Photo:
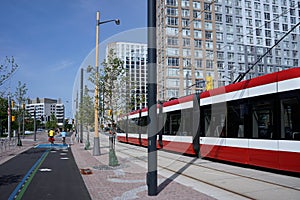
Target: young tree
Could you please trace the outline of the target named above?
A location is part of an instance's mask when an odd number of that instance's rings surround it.
[[[24,118],[25,113],[25,108],[24,109],[23,105],[25,106],[25,102],[27,98],[28,97],[25,97],[26,94],[28,89],[26,87],[26,83],[22,84],[21,81],[18,81],[18,85],[15,92],[14,96],[16,100],[17,104],[16,117],[18,124],[18,133],[22,132],[20,131],[21,123],[21,119]]]
[[[83,125],[87,132],[87,139],[85,149],[89,149],[90,144],[89,139],[89,133],[90,129],[93,125],[94,119],[94,107],[93,100],[89,95],[88,93],[89,91],[86,85],[84,92],[82,103],[82,104],[79,105],[79,109],[78,118],[81,124]]]
[[[104,104],[106,105],[105,110],[111,111],[107,114],[111,114],[106,118],[112,122],[113,124],[114,120],[114,114],[119,114],[122,109],[127,106],[125,101],[127,87],[126,89],[126,81],[127,77],[124,76],[125,72],[124,66],[122,61],[117,57],[113,49],[110,49],[106,59],[101,63],[104,67],[104,68],[100,76],[102,80],[102,87],[104,98]]]
[[[2,136],[5,129],[7,129],[7,124],[8,116],[7,112],[8,108],[8,103],[6,98],[0,98],[0,136]]]

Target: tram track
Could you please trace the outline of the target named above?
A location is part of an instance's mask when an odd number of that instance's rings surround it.
[[[158,158],[158,166],[159,168],[170,172],[174,174],[179,175],[210,186],[216,188],[220,189],[247,199],[257,199],[249,195],[245,191],[241,192],[237,189],[233,189],[228,186],[225,187],[221,185],[222,182],[231,181],[242,179],[248,184],[253,186],[257,186],[258,190],[260,190],[259,185],[262,185],[267,188],[280,188],[278,189],[293,191],[300,194],[300,189],[296,188],[286,185],[262,179],[263,178],[252,177],[247,175],[241,174],[219,169],[199,163],[193,163],[196,161],[194,160],[187,161],[182,159],[173,159],[167,156],[160,154]],[[136,148],[132,148],[132,145],[128,150],[128,146],[123,143],[118,143],[119,148],[121,145],[124,149],[121,152],[127,155],[129,155],[140,161],[147,162],[147,158],[143,157],[136,156],[136,154],[132,153],[133,149],[140,152],[147,153],[137,146]],[[216,177],[218,173],[220,177],[228,177],[223,180],[217,181],[206,180],[205,176],[201,176],[201,173],[192,173],[192,171],[197,171],[210,174]],[[174,168],[174,166],[184,166],[179,169]],[[166,165],[159,163],[170,163]],[[189,169],[191,169],[194,168],[194,169],[189,172]],[[161,158],[164,162],[159,161]]]

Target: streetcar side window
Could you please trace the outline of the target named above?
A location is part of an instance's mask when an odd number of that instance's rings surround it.
[[[181,114],[170,114],[170,130],[169,134],[172,135],[177,135],[179,130],[181,117]]]
[[[209,108],[205,108],[203,114],[204,112],[204,130],[205,136],[212,136],[210,129],[211,117],[211,109]]]
[[[296,140],[300,140],[300,125],[299,121],[300,117],[300,107],[298,99],[294,98],[287,98],[289,99],[285,99],[281,100],[281,139]]]
[[[268,101],[258,101],[253,105],[252,120],[253,133],[252,137],[254,138],[263,139],[271,139],[273,136],[273,119],[272,104]]]
[[[237,101],[239,102],[230,102],[228,103],[227,120],[227,137],[234,138],[243,138],[245,137],[244,128],[244,124],[246,108],[245,104],[242,104],[244,103]]]
[[[205,108],[204,113],[205,135],[207,136],[212,137],[226,137],[226,104],[222,103],[220,104],[214,104],[213,106]]]
[[[192,134],[192,128],[193,124],[192,126],[193,120],[192,116],[193,112],[192,109],[185,109],[187,110],[182,110],[181,114],[183,117],[181,119],[179,134],[179,135],[186,136],[191,136]]]

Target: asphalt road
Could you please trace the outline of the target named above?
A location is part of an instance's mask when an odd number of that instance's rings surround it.
[[[76,164],[70,148],[64,149],[33,148],[32,148],[22,153],[10,160],[0,166],[0,200],[14,199],[22,199],[26,200],[39,199],[50,199],[61,200],[68,199],[79,200],[91,199]]]

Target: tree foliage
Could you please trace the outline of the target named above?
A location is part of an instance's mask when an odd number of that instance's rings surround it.
[[[128,104],[125,96],[129,94],[125,92],[130,88],[127,88],[128,77],[124,76],[126,72],[123,63],[116,55],[113,49],[110,49],[106,59],[101,63],[104,67],[101,73],[100,72],[101,87],[103,91],[104,99],[105,110],[111,110],[111,116],[106,116],[112,123],[114,120],[114,115],[119,115],[124,109]]]
[[[55,129],[57,126],[57,119],[53,113],[50,117],[50,121],[47,121],[46,125],[46,129]]]
[[[15,111],[15,115],[18,120],[16,121],[18,122],[17,124],[19,132],[20,132],[21,120],[25,111],[25,108],[22,107],[24,103],[25,106],[25,102],[27,98],[28,97],[25,97],[26,94],[28,89],[27,88],[25,82],[23,85],[20,80],[19,82],[18,80],[18,85],[14,94],[14,96],[16,100],[17,105],[17,109]]]
[[[19,82],[18,80],[18,85],[15,92],[14,97],[15,97],[17,102],[19,106],[22,106],[23,102],[24,104],[27,98],[26,96],[25,96],[28,90],[25,83],[23,85],[20,80]]]
[[[3,134],[5,129],[7,129],[8,119],[7,111],[8,109],[8,100],[4,98],[0,98],[0,135],[2,135]]]
[[[89,127],[93,125],[94,119],[94,107],[93,100],[89,95],[89,91],[86,85],[84,92],[82,102],[83,103],[79,105],[79,113],[78,118],[81,124],[89,131]]]

